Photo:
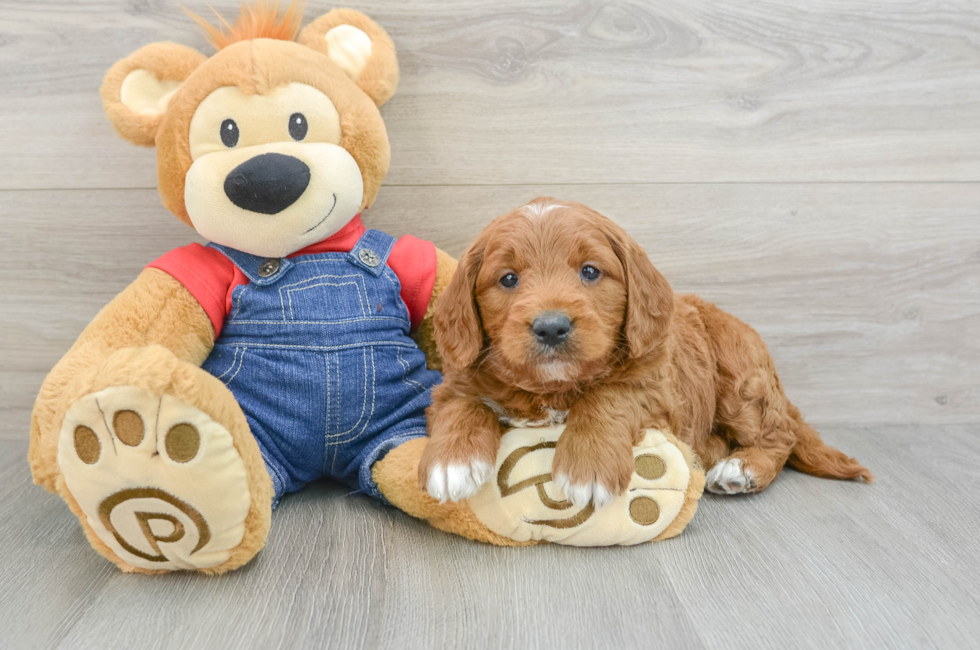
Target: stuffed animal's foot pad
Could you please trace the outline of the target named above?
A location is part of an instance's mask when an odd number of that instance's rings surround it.
[[[110,388],[84,396],[69,407],[59,438],[58,461],[68,490],[81,509],[91,530],[125,562],[144,569],[205,569],[223,563],[242,540],[251,499],[244,464],[227,430],[201,411],[168,395],[154,396],[140,389],[125,386]]]
[[[544,428],[511,429],[503,436],[492,479],[467,503],[478,519],[495,534],[520,542],[538,540],[579,546],[630,545],[650,541],[665,531],[680,514],[687,501],[699,498],[701,486],[693,480],[692,467],[677,444],[658,431],[649,429],[640,443],[633,448],[634,471],[627,489],[622,495],[600,495],[607,504],[600,508],[595,507],[596,494],[591,493],[583,506],[572,502],[575,486],[558,485],[551,474],[555,446],[564,426]],[[687,493],[693,484],[695,495]]]
[[[736,458],[728,458],[720,461],[709,470],[706,475],[706,489],[715,494],[731,495],[750,492],[755,489],[755,478],[751,470],[743,466],[743,460]]]
[[[439,462],[430,469],[426,490],[433,498],[443,503],[448,499],[458,501],[476,495],[492,474],[493,469],[491,465],[479,460],[474,460],[467,464],[450,464],[444,467]]]

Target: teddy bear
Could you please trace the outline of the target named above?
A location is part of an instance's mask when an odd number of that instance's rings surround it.
[[[390,147],[379,109],[396,91],[398,66],[393,43],[384,30],[360,12],[335,8],[300,30],[301,12],[295,2],[283,12],[265,3],[244,7],[234,26],[222,31],[202,22],[218,52],[209,58],[186,46],[167,42],[149,44],[111,66],[101,90],[105,112],[121,137],[136,145],[156,146],[159,193],[166,208],[210,243],[180,247],[149,263],[132,284],[102,309],[43,382],[32,413],[29,457],[34,481],[65,499],[94,549],[126,571],[148,573],[191,570],[217,575],[247,563],[265,545],[274,509],[282,497],[320,478],[331,478],[446,531],[494,544],[629,544],[676,536],[693,516],[704,477],[690,449],[667,432],[650,432],[637,450],[635,488],[653,498],[654,508],[623,504],[594,513],[574,513],[550,483],[550,458],[560,429],[514,429],[504,434],[495,477],[470,501],[439,503],[417,485],[418,464],[426,442],[425,412],[441,366],[432,328],[436,301],[455,271],[456,261],[433,244],[408,235],[398,239],[364,226],[361,214],[373,203],[389,166]]]

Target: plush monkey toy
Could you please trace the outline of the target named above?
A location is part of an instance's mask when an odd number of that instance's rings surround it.
[[[166,42],[147,45],[112,66],[101,90],[107,115],[123,138],[137,145],[156,146],[160,197],[167,208],[211,243],[177,248],[148,265],[132,284],[101,311],[44,381],[32,415],[30,461],[35,482],[65,498],[95,549],[124,570],[151,573],[183,569],[219,574],[247,563],[265,544],[272,511],[283,495],[327,476],[453,533],[505,546],[550,541],[578,544],[625,544],[676,535],[693,515],[704,479],[689,449],[666,434],[651,434],[636,456],[660,456],[657,475],[635,475],[639,490],[662,495],[653,511],[624,505],[584,518],[559,497],[543,498],[550,486],[550,447],[538,444],[555,430],[514,430],[505,435],[495,481],[469,502],[439,504],[418,488],[417,465],[426,441],[425,413],[432,386],[441,381],[431,322],[435,301],[455,271],[456,261],[427,241],[365,229],[360,215],[374,200],[389,165],[390,149],[379,107],[393,95],[399,76],[393,42],[377,24],[354,10],[332,10],[299,31],[300,15],[294,2],[284,14],[263,3],[245,9],[229,33],[208,27],[218,51],[211,59],[188,47]]]

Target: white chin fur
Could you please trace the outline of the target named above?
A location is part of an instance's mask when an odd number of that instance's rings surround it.
[[[576,508],[584,508],[593,502],[596,508],[600,508],[612,502],[614,495],[602,485],[597,483],[571,483],[569,477],[564,474],[557,474],[554,478],[554,483],[564,494],[567,500],[571,502]]]
[[[193,225],[198,232],[209,241],[261,257],[282,257],[322,240],[337,232],[358,213],[363,197],[363,181],[357,164],[349,152],[339,146],[326,143],[293,143],[278,142],[205,154],[195,160],[185,178],[185,204]],[[311,171],[310,182],[303,194],[293,204],[276,214],[262,214],[245,210],[233,204],[223,191],[226,175],[241,163],[265,153],[278,153],[295,157],[307,164]]]
[[[445,467],[440,463],[433,466],[430,470],[429,477],[426,488],[431,497],[443,503],[447,500],[457,501],[469,498],[475,495],[486,481],[490,478],[493,468],[488,464],[479,460],[474,460],[467,464],[460,464],[452,463]]]
[[[571,365],[565,362],[557,361],[549,361],[541,363],[538,367],[539,377],[545,381],[566,381],[570,378]]]

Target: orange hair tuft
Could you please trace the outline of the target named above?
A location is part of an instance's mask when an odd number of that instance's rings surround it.
[[[300,29],[303,12],[303,0],[292,0],[287,10],[280,15],[279,0],[258,0],[253,4],[243,4],[233,27],[215,10],[209,6],[224,26],[224,28],[213,26],[200,16],[184,8],[185,12],[205,30],[208,41],[218,50],[240,41],[261,38],[295,41]]]

